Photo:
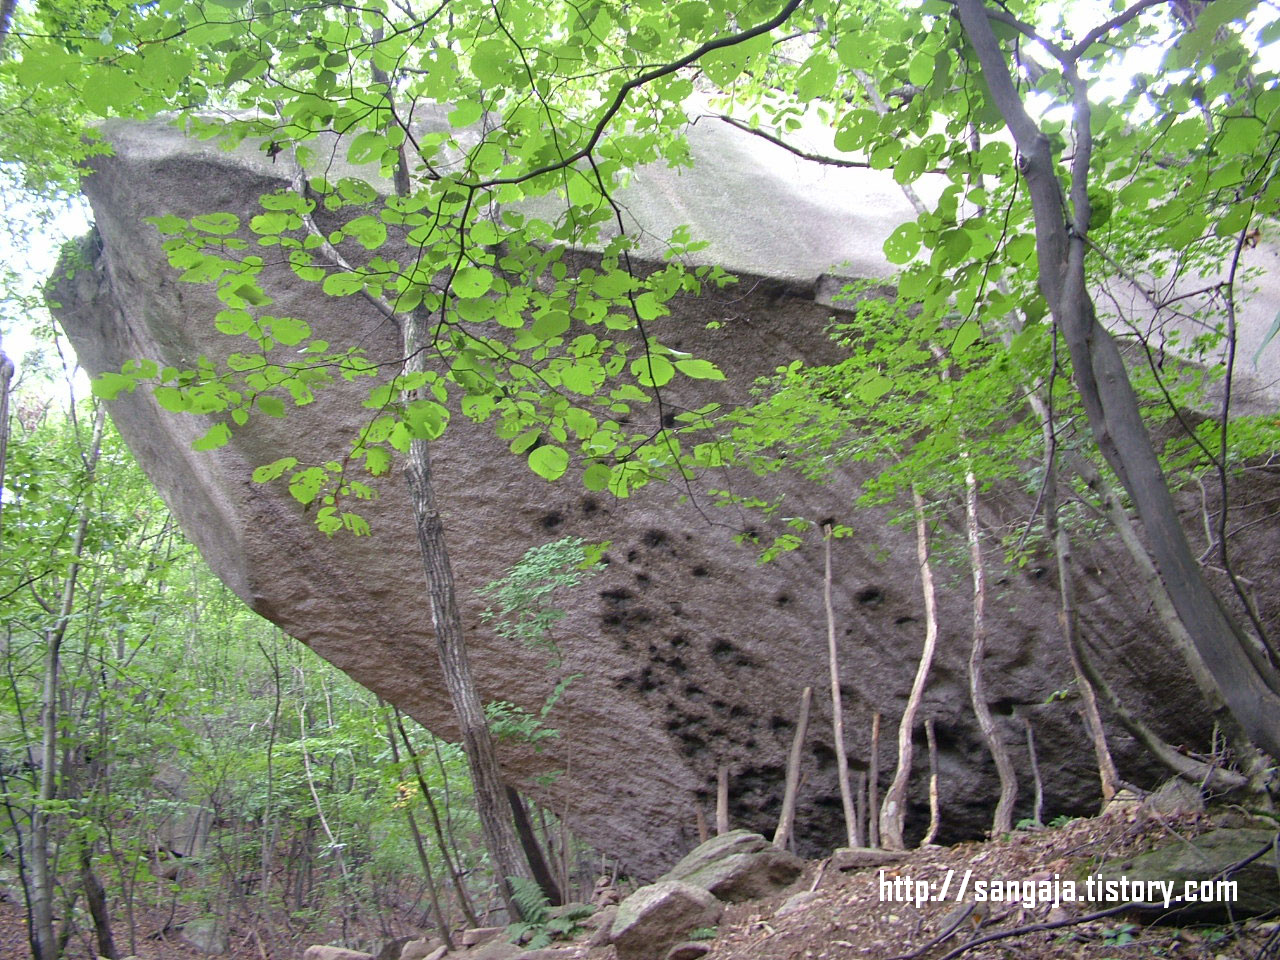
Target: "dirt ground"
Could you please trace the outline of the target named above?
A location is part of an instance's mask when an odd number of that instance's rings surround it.
[[[1280,923],[1262,920],[1217,927],[1182,927],[1158,923],[1123,912],[1080,923],[1100,908],[1084,904],[1038,905],[1030,910],[1021,904],[957,905],[953,896],[966,870],[975,878],[1061,881],[1082,877],[1103,861],[1115,862],[1170,837],[1190,838],[1212,826],[1206,815],[1149,816],[1122,809],[1101,817],[1076,821],[1058,829],[1017,832],[999,841],[918,850],[883,874],[888,882],[898,877],[942,883],[952,870],[952,897],[941,903],[890,903],[882,900],[880,870],[872,869],[840,874],[813,862],[791,893],[730,908],[707,960],[821,960],[856,957],[871,960],[940,960],[962,956],[969,960],[1134,960],[1157,957],[1215,960],[1258,960],[1280,957]],[[811,899],[785,916],[774,915],[794,890],[806,891],[817,884]]]
[[[995,841],[919,849],[891,867],[841,871],[825,860],[811,861],[797,883],[776,897],[730,906],[718,927],[705,960],[835,960],[848,957],[872,960],[1078,960],[1276,960],[1280,957],[1280,920],[1264,918],[1217,926],[1176,926],[1123,912],[1089,918],[1099,907],[1078,903],[1024,905],[1019,903],[976,904],[971,896],[957,898],[961,878],[1057,882],[1083,878],[1104,862],[1116,863],[1171,838],[1190,839],[1214,826],[1206,814],[1159,815],[1121,806],[1101,817],[1073,822],[1055,829],[1024,830]],[[229,960],[298,960],[306,944],[276,938],[260,942],[253,932],[233,930]],[[0,960],[21,960],[29,956],[21,903],[0,899]],[[136,956],[141,960],[208,960],[207,956],[173,939],[156,934],[139,940]],[[883,883],[933,881],[939,890],[951,872],[950,896],[940,902],[892,902]],[[613,947],[589,948],[581,943],[559,947],[557,957],[614,960]],[[72,942],[69,958],[94,957],[87,943]]]

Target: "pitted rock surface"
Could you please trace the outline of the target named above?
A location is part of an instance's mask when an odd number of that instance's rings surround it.
[[[873,711],[893,730],[912,679],[925,629],[913,535],[883,510],[855,511],[860,467],[818,486],[789,474],[708,476],[680,489],[655,484],[626,500],[584,491],[572,473],[553,485],[532,474],[489,429],[456,414],[432,453],[475,676],[484,700],[506,699],[536,713],[563,675],[580,673],[547,720],[561,735],[541,752],[505,743],[500,761],[509,780],[568,816],[572,830],[644,879],[659,876],[697,840],[697,807],[711,815],[718,765],[730,765],[732,823],[771,833],[780,807],[785,762],[802,687],[828,690],[820,544],[813,540],[765,566],[734,535],[786,533],[785,516],[853,523],[857,534],[832,545],[848,754],[865,770]],[[143,389],[112,402],[111,417],[215,573],[258,612],[443,737],[457,736],[440,677],[411,508],[397,467],[375,484],[380,498],[360,506],[374,534],[326,538],[281,484],[255,484],[251,470],[286,454],[317,464],[343,455],[365,420],[364,385],[337,385],[283,419],[258,417],[212,454],[190,449],[211,420],[162,412]],[[288,165],[273,165],[251,144],[232,152],[185,139],[173,127],[116,124],[107,129],[116,153],[95,159],[85,187],[96,217],[96,234],[81,263],[53,284],[58,315],[87,371],[98,374],[140,357],[178,366],[241,348],[212,326],[221,304],[208,286],[179,282],[147,217],[233,211],[245,222],[260,211],[259,196],[287,187]],[[1024,715],[1033,721],[1049,813],[1083,811],[1098,793],[1092,758],[1072,701],[1050,696],[1071,686],[1058,632],[1056,587],[1049,562],[1008,569],[991,550],[987,688],[1000,731],[1026,771]],[[714,360],[728,380],[671,385],[665,410],[747,401],[752,381],[797,358],[819,361],[833,357],[824,330],[833,311],[795,280],[745,275],[736,286],[678,299],[649,332],[671,347]],[[1209,727],[1169,644],[1158,636],[1121,551],[1101,542],[1077,546],[1082,613],[1092,643],[1129,707],[1155,723],[1173,742],[1195,742]],[[959,533],[945,518],[938,531],[941,646],[920,715],[936,720],[945,839],[979,835],[988,828],[994,777],[968,704],[969,586],[962,564],[945,560]],[[502,575],[529,547],[568,535],[609,542],[607,571],[561,599],[569,614],[556,628],[564,666],[550,672],[544,654],[503,643],[481,621],[476,589]],[[362,342],[371,360],[392,361],[398,354],[396,332],[361,297],[328,298],[282,265],[268,263],[261,278],[277,315],[302,317],[331,344]],[[825,855],[842,837],[828,701],[815,699],[795,829],[801,854]],[[1274,565],[1249,567],[1249,558],[1280,555],[1274,529],[1255,524],[1256,540],[1236,546],[1263,602],[1276,595]],[[1017,526],[1033,513],[1035,492],[1002,487],[983,499],[984,523]],[[716,509],[705,490],[729,487],[786,503],[776,518]],[[716,210],[754,210],[741,155]],[[1139,751],[1119,735],[1112,742],[1126,778],[1146,777]],[[921,777],[908,814],[917,831],[927,821]],[[657,169],[639,180],[660,178],[678,200],[680,177]],[[893,735],[881,740],[880,769],[890,775]],[[531,778],[552,770],[563,771],[549,786]],[[1187,523],[1198,524],[1198,502],[1188,501]],[[768,232],[774,224],[759,222],[738,232]],[[831,265],[814,261],[814,278]]]

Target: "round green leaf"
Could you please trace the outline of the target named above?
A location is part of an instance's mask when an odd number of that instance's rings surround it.
[[[554,481],[563,475],[567,468],[569,460],[568,452],[559,447],[545,444],[533,450],[528,457],[529,468],[535,473],[549,481]]]
[[[459,267],[453,278],[451,287],[455,295],[464,299],[473,299],[484,295],[491,287],[493,278],[490,272],[481,268],[469,266]]]
[[[886,258],[893,264],[907,264],[919,251],[922,237],[919,226],[916,222],[912,221],[900,225],[892,232],[885,242],[883,247]]]

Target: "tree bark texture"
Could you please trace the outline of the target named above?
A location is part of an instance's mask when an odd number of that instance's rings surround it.
[[[1024,108],[982,0],[955,0],[961,24],[976,53],[992,97],[1015,141],[1034,213],[1040,287],[1069,348],[1075,384],[1098,448],[1129,494],[1146,533],[1151,556],[1167,586],[1174,607],[1229,706],[1250,738],[1274,757],[1280,757],[1280,676],[1210,588],[1190,547],[1142,417],[1131,382],[1116,343],[1098,321],[1086,284],[1084,263],[1091,209],[1087,194],[1091,153],[1090,109],[1084,84],[1069,57],[1061,58],[1065,79],[1075,88],[1074,146],[1069,213],[1049,139]]]
[[[800,768],[803,755],[803,746],[807,731],[812,694],[812,687],[805,687],[802,694],[798,718],[787,765],[783,803],[778,825],[772,842],[775,847],[786,850],[791,839],[800,774]]]
[[[983,676],[983,666],[987,636],[985,616],[986,584],[977,513],[977,483],[967,455],[961,452],[965,460],[966,526],[973,580],[973,635],[969,667],[969,682],[972,705],[982,734],[995,763],[1000,783],[1000,793],[993,816],[992,836],[997,836],[1011,831],[1013,826],[1013,808],[1017,798],[1017,775],[1007,746],[1003,741],[987,702]]]
[[[903,832],[906,813],[907,792],[913,761],[914,746],[912,737],[917,713],[925,691],[938,640],[937,604],[931,564],[927,522],[923,498],[914,484],[912,490],[913,509],[916,527],[917,552],[926,617],[925,639],[913,683],[898,729],[898,759],[894,777],[886,792],[880,814],[880,842],[887,850],[905,850]]]
[[[837,773],[846,828],[846,838],[848,846],[857,846],[860,831],[850,782],[844,731],[843,709],[834,613],[832,599],[831,528],[828,524],[824,531],[824,605],[827,628],[829,667],[833,716],[833,736],[837,767]]]
[[[419,545],[426,575],[431,612],[443,678],[451,700],[473,782],[475,801],[487,849],[493,861],[504,903],[513,918],[520,916],[508,885],[508,877],[534,878],[512,826],[509,807],[485,713],[470,670],[443,523],[436,500],[431,469],[429,441],[417,437],[411,441],[405,473],[413,505]],[[404,319],[403,336],[407,373],[424,366],[426,339],[421,318],[415,314]]]

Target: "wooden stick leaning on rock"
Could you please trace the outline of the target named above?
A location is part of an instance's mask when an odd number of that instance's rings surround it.
[[[782,809],[778,826],[773,839],[773,845],[781,849],[785,849],[790,838],[794,819],[796,795],[798,790],[800,769],[804,739],[806,735],[812,695],[812,687],[805,687],[802,694],[798,720],[788,761]]]

